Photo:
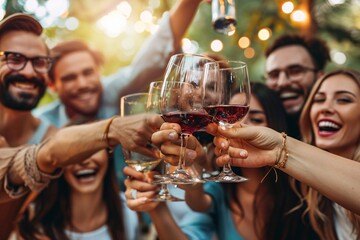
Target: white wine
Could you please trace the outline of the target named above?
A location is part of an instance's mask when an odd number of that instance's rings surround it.
[[[156,167],[162,160],[163,159],[156,159],[148,161],[134,160],[125,160],[126,164],[138,171],[144,173],[146,173],[150,171]]]

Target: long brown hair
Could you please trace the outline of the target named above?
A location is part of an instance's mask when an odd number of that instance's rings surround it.
[[[277,181],[276,180],[275,174],[269,174],[259,186],[255,193],[255,198],[253,203],[254,219],[253,226],[258,239],[271,239],[275,240],[288,239],[317,239],[315,232],[311,228],[308,220],[301,217],[306,206],[300,205],[301,199],[292,189],[289,184],[289,176],[281,171],[277,171]],[[264,110],[269,127],[279,132],[287,132],[286,114],[278,94],[261,83],[252,83],[252,94],[258,99]],[[244,217],[243,207],[240,202],[236,192],[236,184],[223,184],[224,188],[229,195],[229,199],[233,199],[241,212],[241,217]],[[268,167],[262,168],[264,175],[269,171]],[[241,172],[241,168],[233,168],[232,170]],[[233,212],[235,210],[230,208]],[[295,209],[299,204],[300,206]]]
[[[69,240],[65,233],[66,227],[71,226],[71,215],[70,188],[63,175],[58,180],[51,182],[49,186],[44,190],[40,194],[34,202],[34,214],[28,208],[19,224],[19,234],[25,239],[36,239],[44,235],[52,239],[56,239]],[[106,224],[113,240],[125,239],[125,231],[121,198],[119,194],[120,192],[115,176],[114,161],[111,155],[109,157],[109,164],[103,182],[104,185],[103,196],[107,209],[107,217]]]
[[[307,203],[307,207],[306,212],[309,216],[309,218],[314,229],[322,239],[337,239],[333,217],[335,210],[333,206],[333,202],[315,190],[307,186],[303,185],[302,188],[302,193]],[[350,69],[338,69],[340,70],[333,71],[325,75],[321,78],[317,80],[312,89],[304,106],[300,119],[300,128],[303,139],[304,142],[315,145],[315,139],[310,117],[310,112],[314,97],[325,80],[332,76],[339,75],[344,75],[349,77],[355,81],[360,89],[360,72]],[[360,239],[360,216],[346,210],[346,213],[353,225],[353,232],[357,235],[357,239]],[[353,158],[353,160],[360,162],[360,137]]]

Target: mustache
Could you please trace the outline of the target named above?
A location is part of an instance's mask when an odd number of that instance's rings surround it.
[[[16,82],[25,83],[29,83],[33,84],[38,87],[40,88],[44,88],[46,85],[45,81],[39,78],[35,77],[31,78],[27,78],[21,75],[8,75],[10,76],[6,76],[4,79],[5,86],[7,87],[11,84]]]

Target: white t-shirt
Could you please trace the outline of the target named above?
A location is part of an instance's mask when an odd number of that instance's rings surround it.
[[[334,219],[337,236],[339,240],[348,240],[357,239],[356,234],[352,232],[353,226],[353,225],[348,217],[344,208],[339,205],[335,203],[333,205],[335,210],[335,214]]]
[[[139,235],[139,229],[138,224],[139,226],[138,220],[137,213],[131,210],[127,207],[125,197],[123,192],[121,192],[120,195],[122,202],[123,210],[124,218],[123,216],[124,221],[124,225],[125,229],[126,239],[131,240],[136,240]],[[107,225],[104,225],[99,228],[93,231],[85,233],[78,233],[67,230],[65,230],[66,235],[72,240],[111,240],[111,238]]]

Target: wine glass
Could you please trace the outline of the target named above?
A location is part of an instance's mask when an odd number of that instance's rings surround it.
[[[167,174],[169,170],[169,166],[170,164],[163,161],[164,162],[162,162],[165,174],[161,175],[155,175],[154,177],[159,178],[151,183],[157,184],[161,184],[161,188],[157,196],[156,196],[151,200],[156,201],[164,201],[169,202],[182,201],[184,200],[176,197],[171,194],[168,188],[168,183],[170,182],[170,178]],[[151,82],[149,88],[148,97],[146,106],[147,112],[155,113],[160,114],[159,107],[160,94],[163,82],[159,81],[155,81],[157,82]]]
[[[138,171],[146,174],[152,170],[162,162],[161,154],[158,148],[152,144],[149,143],[145,145],[147,151],[140,152],[132,151],[123,148],[124,157],[126,164]],[[124,96],[121,99],[121,116],[127,116],[137,114],[151,113],[151,109],[148,103],[150,98],[148,93],[137,93]],[[171,195],[168,190],[166,185],[162,184],[160,192],[155,196],[148,201],[182,201],[182,199],[177,198]],[[148,151],[148,155],[144,153]]]
[[[172,81],[168,82],[164,82],[161,94],[160,109],[164,121],[179,124],[181,128],[180,141],[180,150],[179,163],[177,169],[170,174],[172,184],[189,184],[203,182],[203,181],[190,175],[185,168],[186,163],[185,160],[185,151],[187,144],[188,137],[195,131],[204,127],[211,122],[211,118],[202,107],[200,96],[196,96],[201,92],[195,93],[198,91],[192,84],[184,82],[176,82]],[[197,102],[201,104],[196,104]]]
[[[212,19],[213,27],[215,31],[222,34],[229,35],[229,36],[234,34],[236,29],[236,14],[235,1],[233,0],[212,0],[211,4],[212,12]]]
[[[185,151],[188,138],[193,132],[205,127],[209,123],[210,118],[202,107],[203,89],[203,76],[205,63],[214,62],[213,59],[201,55],[193,54],[176,54],[171,57],[167,66],[164,78],[162,89],[160,95],[160,111],[165,122],[178,123],[181,127],[180,142],[181,142],[178,168],[170,174],[173,184],[182,184],[186,183],[190,184],[203,181],[198,178],[192,177],[185,169]]]
[[[204,108],[212,118],[213,122],[224,128],[232,128],[236,122],[241,121],[246,115],[249,109],[250,97],[250,82],[246,63],[238,61],[229,61],[225,60],[206,64],[204,74],[204,99],[203,104]],[[233,172],[229,163],[228,163],[223,166],[222,172],[218,175],[214,177],[208,178],[205,180],[220,182],[242,182],[248,180],[247,178],[237,175]]]
[[[160,157],[160,150],[155,146],[151,144],[146,144],[146,149],[141,151],[136,151],[130,150],[123,148],[123,152],[126,164],[142,173],[146,173],[154,169],[162,160]],[[123,117],[139,114],[146,114],[146,105],[148,97],[148,93],[134,93],[121,97],[120,104],[120,115]]]

